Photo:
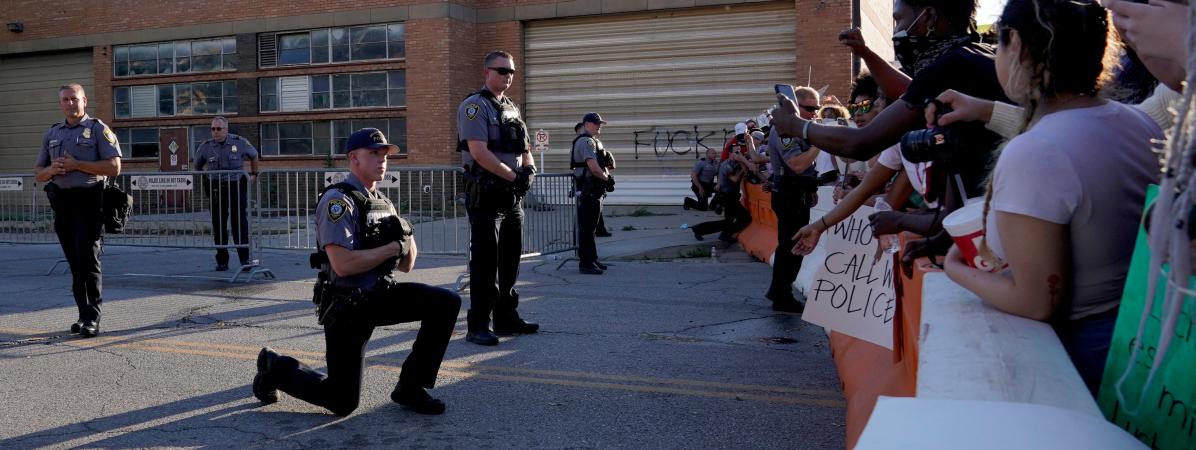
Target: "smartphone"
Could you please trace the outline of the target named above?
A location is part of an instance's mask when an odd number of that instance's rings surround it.
[[[791,100],[795,105],[798,103],[794,89],[793,85],[783,84],[777,84],[773,86],[775,92],[784,96]]]

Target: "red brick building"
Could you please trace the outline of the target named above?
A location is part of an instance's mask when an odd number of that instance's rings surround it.
[[[773,83],[810,84],[845,98],[855,69],[849,51],[836,43],[839,30],[863,25],[871,42],[891,34],[891,2],[884,0],[723,1],[717,0],[463,0],[451,2],[430,0],[152,1],[116,0],[107,2],[8,0],[0,18],[8,27],[0,32],[0,172],[28,171],[45,128],[62,118],[54,103],[57,85],[82,82],[90,99],[88,111],[118,130],[128,170],[184,170],[186,152],[206,137],[211,116],[226,115],[233,129],[263,150],[265,167],[325,167],[339,159],[338,143],[353,128],[369,125],[385,129],[404,149],[400,165],[455,165],[455,111],[460,100],[482,84],[481,57],[495,48],[512,52],[519,72],[509,95],[522,105],[530,128],[549,130],[553,136],[547,163],[549,170],[563,169],[573,124],[587,111],[600,111],[610,123],[603,137],[628,174],[671,175],[683,173],[703,147],[720,147],[727,129],[771,106]]]

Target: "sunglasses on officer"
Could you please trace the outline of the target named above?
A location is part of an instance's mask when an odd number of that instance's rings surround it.
[[[489,70],[492,70],[502,75],[511,75],[517,72],[513,69],[502,67],[488,67]]]
[[[815,113],[819,111],[820,107],[815,105],[798,105],[798,107],[806,111],[811,113]]]

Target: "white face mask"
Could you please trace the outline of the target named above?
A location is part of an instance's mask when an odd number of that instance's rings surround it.
[[[927,9],[923,9],[921,13],[904,29],[894,33],[892,37],[895,39],[904,38],[910,35],[909,34],[908,31],[914,27],[925,13]]]

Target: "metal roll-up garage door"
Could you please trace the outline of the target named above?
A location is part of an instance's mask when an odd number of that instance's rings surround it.
[[[615,153],[620,175],[686,177],[698,154],[703,154],[706,146],[720,151],[725,138],[737,122],[756,116],[775,103],[772,86],[777,83],[794,83],[796,61],[794,8],[792,2],[674,10],[622,16],[610,16],[529,22],[525,28],[526,118],[531,130],[546,129],[552,134],[551,151],[545,155],[547,170],[556,172],[567,168],[569,144],[574,136],[573,127],[587,111],[598,111],[608,122],[600,139]],[[680,193],[688,189],[688,182],[681,181]]]
[[[87,93],[92,97],[94,74],[91,49],[78,51],[11,56],[0,55],[0,173],[31,172],[45,131],[54,123],[64,120],[63,114],[57,103],[57,87],[73,82],[83,85]],[[89,114],[96,115],[95,107],[89,106],[87,110]]]

